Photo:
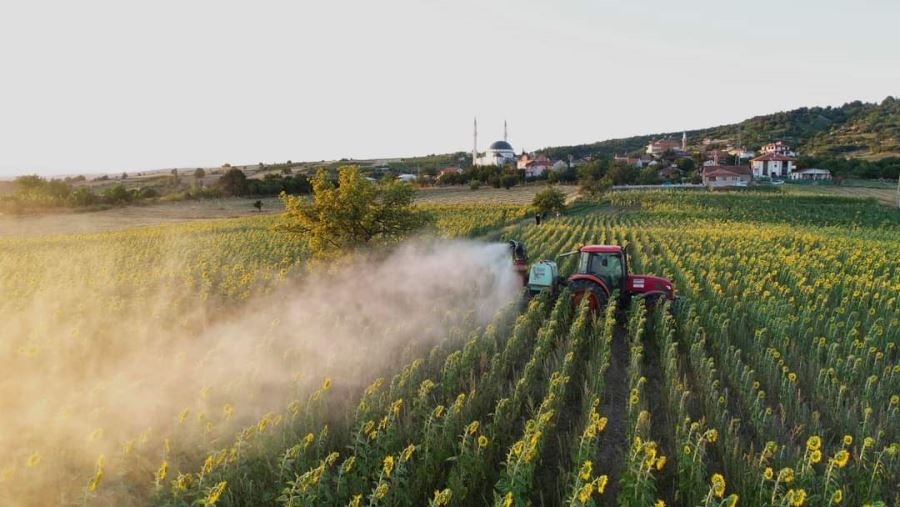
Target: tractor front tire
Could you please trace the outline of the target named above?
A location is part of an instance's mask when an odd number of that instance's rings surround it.
[[[602,286],[588,280],[577,280],[571,283],[569,287],[572,293],[572,304],[574,309],[577,309],[583,299],[586,295],[589,299],[589,306],[591,311],[595,313],[604,309],[608,301],[608,296]]]

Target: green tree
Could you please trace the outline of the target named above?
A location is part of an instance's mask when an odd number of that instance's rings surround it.
[[[676,164],[677,164],[678,168],[685,172],[691,171],[695,169],[695,161],[691,158],[682,158],[677,160]]]
[[[581,180],[579,183],[579,191],[582,193],[592,197],[598,197],[609,190],[613,186],[613,182],[610,176],[608,175],[598,179]]]
[[[640,170],[637,180],[638,183],[644,185],[651,185],[660,183],[660,179],[657,172],[656,168],[653,166],[647,166]]]
[[[233,168],[229,170],[219,178],[218,183],[223,195],[228,196],[238,196],[246,194],[248,186],[246,175],[239,169]]]
[[[206,176],[206,171],[202,168],[197,168],[194,172],[194,177],[196,180],[200,180]]]
[[[607,174],[614,184],[618,185],[627,184],[631,184],[636,181],[638,174],[638,170],[634,167],[628,165],[624,163],[612,163],[607,173]]]
[[[345,252],[356,248],[400,241],[432,219],[429,215],[415,208],[413,204],[414,189],[409,184],[390,179],[378,184],[365,179],[356,166],[340,167],[337,185],[329,178],[326,170],[320,168],[312,182],[314,196],[313,200],[281,194],[285,207],[280,229],[308,235],[311,249],[316,256],[323,256]]]
[[[562,212],[565,210],[565,194],[554,186],[547,186],[547,188],[537,193],[533,199],[532,206],[537,209],[538,212],[545,213],[553,212],[557,211]]]
[[[598,180],[604,176],[608,171],[609,163],[608,159],[599,159],[583,164],[577,168],[577,176],[579,181],[586,180]]]

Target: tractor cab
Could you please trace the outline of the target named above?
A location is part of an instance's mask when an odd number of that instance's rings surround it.
[[[611,292],[617,289],[621,290],[628,275],[627,264],[627,259],[624,249],[618,246],[601,246],[593,245],[584,247],[579,252],[579,259],[576,274],[583,274],[592,275],[603,281],[607,289]]]

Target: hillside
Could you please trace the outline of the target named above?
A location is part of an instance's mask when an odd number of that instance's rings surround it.
[[[752,149],[758,149],[761,145],[774,140],[783,140],[805,155],[821,157],[826,156],[847,156],[867,158],[878,158],[900,154],[900,101],[892,97],[888,97],[879,104],[856,101],[837,107],[807,107],[750,118],[739,123],[696,130],[687,131],[688,141],[691,145],[701,144],[704,139],[721,140],[743,144]],[[665,137],[680,139],[682,132],[669,132],[607,140],[589,144],[548,148],[544,150],[551,158],[564,158],[570,154],[576,157],[582,157],[590,154],[604,156],[641,150],[650,140]]]

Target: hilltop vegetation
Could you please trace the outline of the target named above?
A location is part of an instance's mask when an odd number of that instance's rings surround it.
[[[757,116],[738,123],[697,130],[687,131],[689,145],[700,145],[704,139],[738,141],[752,149],[757,149],[763,144],[777,140],[783,140],[798,150],[801,154],[822,158],[851,157],[880,158],[891,155],[900,155],[900,101],[892,97],[888,97],[879,104],[856,101],[837,107],[804,107],[789,111]],[[582,145],[547,148],[543,151],[553,158],[566,158],[570,153],[577,158],[589,155],[604,156],[641,151],[651,140],[666,137],[680,139],[683,132],[669,132],[616,139]]]

